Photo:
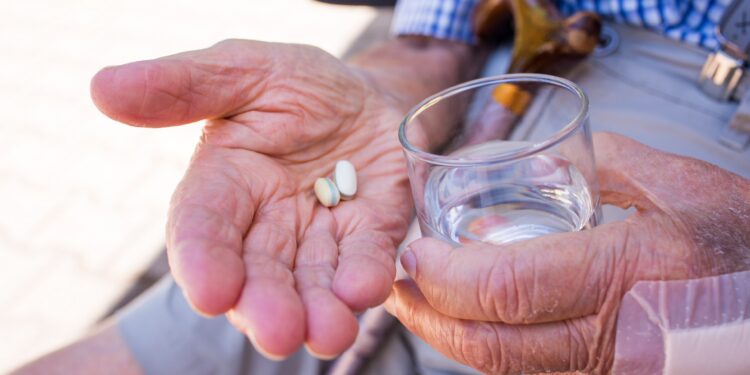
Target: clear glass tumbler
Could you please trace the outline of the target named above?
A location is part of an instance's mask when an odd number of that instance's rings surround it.
[[[536,74],[510,74],[471,81],[447,89],[424,100],[410,111],[400,126],[399,137],[408,161],[409,177],[422,233],[460,245],[479,242],[500,244],[527,239],[547,234],[580,230],[597,225],[600,209],[592,140],[588,122],[588,99],[582,90],[570,81],[553,76]],[[506,139],[512,128],[517,132],[531,129],[527,141],[511,141]]]

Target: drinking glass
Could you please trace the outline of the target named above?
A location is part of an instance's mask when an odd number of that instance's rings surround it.
[[[407,159],[409,177],[419,222],[423,235],[434,237],[460,245],[475,243],[503,244],[548,234],[582,230],[596,225],[600,215],[599,198],[592,141],[588,120],[588,99],[582,90],[572,82],[553,76],[537,74],[509,74],[471,81],[449,88],[426,99],[412,109],[401,123],[399,137]],[[506,140],[511,130],[528,133],[523,141]]]

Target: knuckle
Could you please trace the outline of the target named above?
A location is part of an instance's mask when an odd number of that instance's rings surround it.
[[[295,44],[297,45],[293,45],[299,50],[299,52],[303,54],[307,54],[313,56],[323,55],[327,55],[329,54],[322,49],[316,46],[307,44]]]
[[[213,47],[222,48],[235,48],[245,44],[249,41],[236,38],[228,38],[223,40],[222,40],[213,45],[215,46]]]
[[[478,297],[481,306],[485,314],[497,317],[500,321],[508,323],[521,323],[525,313],[522,307],[522,292],[517,281],[517,273],[513,262],[501,261],[494,261],[485,274],[480,276],[480,281],[478,290],[480,294]]]
[[[566,333],[569,341],[568,345],[569,361],[569,369],[582,371],[586,373],[608,373],[612,366],[614,357],[614,326],[616,323],[613,317],[615,313],[613,311],[609,314],[600,314],[584,320],[573,320],[565,322]]]
[[[588,369],[595,367],[590,360],[593,356],[589,355],[591,352],[587,345],[586,340],[584,340],[581,330],[574,321],[565,321],[564,325],[568,339],[568,363],[571,369],[577,369],[581,368]]]
[[[428,302],[433,308],[442,313],[452,315],[460,315],[460,311],[457,311],[456,300],[455,295],[448,289],[439,284],[434,284],[427,282],[421,286],[425,291],[424,295]]]
[[[475,321],[466,321],[459,324],[451,325],[448,335],[452,356],[458,360],[484,373],[493,373],[502,372],[503,368],[507,367],[502,360],[502,350],[497,332],[490,323]]]

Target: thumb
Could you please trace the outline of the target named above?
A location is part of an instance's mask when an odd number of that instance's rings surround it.
[[[659,176],[653,176],[654,172],[664,174],[664,169],[657,170],[648,167],[667,161],[657,160],[659,152],[630,138],[614,133],[603,132],[594,134],[594,143],[596,159],[598,180],[603,204],[609,204],[624,208],[634,207],[640,210],[649,210],[654,208],[653,197],[649,193]]]
[[[654,211],[667,213],[672,217],[681,213],[694,212],[709,213],[726,208],[728,202],[739,200],[746,194],[746,182],[739,176],[704,161],[660,151],[623,136],[612,133],[599,133],[594,136],[595,153],[602,203],[616,205],[623,208],[634,207],[642,211]]]
[[[112,119],[136,126],[160,127],[184,124],[206,119],[226,116],[236,112],[258,95],[261,83],[268,75],[275,50],[272,44],[252,41],[227,40],[206,49],[187,52],[161,58],[105,68],[98,72],[91,81],[91,96],[97,107]]]

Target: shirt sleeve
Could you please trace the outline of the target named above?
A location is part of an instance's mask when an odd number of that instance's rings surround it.
[[[618,315],[613,373],[624,374],[750,374],[750,278],[750,270],[725,275],[689,280],[665,281],[640,281],[624,296]]]
[[[445,1],[435,0],[399,0],[396,6],[391,29],[393,35],[419,35],[464,42],[471,44],[476,44],[477,40],[473,32],[472,21],[474,10],[479,0],[449,0]]]

